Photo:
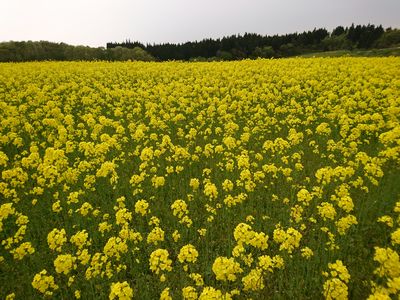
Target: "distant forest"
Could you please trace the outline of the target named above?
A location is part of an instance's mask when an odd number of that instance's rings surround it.
[[[282,35],[265,36],[258,34],[246,33],[243,35],[234,35],[217,39],[205,39],[201,41],[189,42],[178,44],[167,43],[163,44],[150,44],[144,45],[139,42],[107,43],[107,49],[111,49],[117,47],[124,47],[129,48],[140,47],[157,59],[162,61],[167,60],[208,60],[206,59],[234,60],[248,58],[258,58],[287,57],[312,52],[316,52],[338,50],[346,50],[380,48],[392,47],[400,44],[400,30],[389,28],[385,30],[382,26],[368,25],[356,25],[353,24],[349,27],[338,26],[331,33],[323,28],[310,31],[305,31],[301,33],[294,33]]]
[[[341,50],[380,49],[400,46],[400,29],[384,28],[380,25],[352,25],[348,27],[338,26],[331,33],[323,28],[297,33],[270,36],[251,33],[229,36],[218,39],[205,39],[198,41],[182,43],[144,44],[128,40],[120,43],[108,42],[106,48],[102,47],[95,48],[83,46],[73,46],[62,43],[53,43],[45,41],[34,42],[30,41],[24,42],[16,42],[12,41],[0,43],[0,62],[8,62],[54,60],[70,61],[75,60],[97,60],[120,61],[132,60],[151,61],[183,60],[192,61],[238,60],[248,58],[252,59],[259,58],[277,58],[295,56],[308,53]]]

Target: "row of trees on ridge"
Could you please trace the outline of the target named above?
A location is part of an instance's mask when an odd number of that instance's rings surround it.
[[[77,60],[102,60],[115,61],[138,60],[144,61],[189,60],[201,61],[226,60],[233,60],[249,58],[275,58],[295,56],[300,54],[336,50],[348,50],[395,47],[400,46],[400,30],[389,28],[385,29],[380,25],[352,25],[348,27],[338,26],[331,33],[323,28],[303,32],[280,35],[263,35],[252,33],[246,33],[242,35],[234,35],[216,39],[205,39],[198,41],[182,43],[144,44],[128,40],[121,43],[107,43],[106,48],[102,47],[73,46],[62,43],[55,43],[44,41],[27,41],[17,42],[13,41],[0,43],[0,62],[8,62],[54,60],[72,61]]]

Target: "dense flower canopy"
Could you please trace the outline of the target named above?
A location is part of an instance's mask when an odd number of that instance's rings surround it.
[[[113,63],[101,62],[0,64],[0,274],[0,297],[11,299],[48,297],[71,299],[75,298],[120,299],[163,299],[322,298],[332,299],[389,297],[400,293],[400,183],[400,60],[396,58],[297,59],[264,60],[217,63]]]

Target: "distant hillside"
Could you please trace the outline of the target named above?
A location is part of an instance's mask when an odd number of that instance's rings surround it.
[[[398,55],[398,50],[371,50],[375,49],[397,49],[400,45],[400,30],[389,28],[385,29],[380,25],[353,25],[349,27],[338,26],[331,33],[323,28],[307,31],[282,35],[265,36],[253,33],[247,33],[243,35],[234,35],[217,39],[205,39],[201,41],[188,42],[179,44],[168,43],[162,44],[149,44],[145,45],[139,42],[126,41],[121,43],[107,43],[107,48],[101,47],[95,48],[84,46],[73,46],[62,43],[55,43],[44,41],[13,41],[0,43],[0,62],[14,62],[51,60],[70,61],[83,60],[90,61],[95,60],[124,61],[129,60],[152,61],[180,60],[195,61],[236,60],[248,58],[277,58],[295,56],[333,56],[342,55],[365,56],[379,56]]]
[[[320,52],[313,52],[300,55],[302,57],[340,57],[344,56],[361,57],[373,57],[396,56],[400,56],[400,47],[395,47],[393,48],[378,49],[360,50],[340,50]]]
[[[140,47],[159,60],[234,60],[248,58],[255,58],[259,57],[264,58],[297,56],[305,53],[344,50],[349,51],[361,49],[384,48],[394,47],[400,45],[400,30],[390,28],[384,29],[381,25],[377,26],[373,25],[356,25],[353,24],[349,27],[338,26],[331,33],[323,28],[303,32],[272,36],[247,33],[243,35],[234,35],[217,39],[205,39],[201,41],[188,42],[179,44],[165,43],[167,44],[149,44],[145,45],[139,42],[108,43],[106,48],[110,49],[120,46],[128,48]]]
[[[131,49],[119,47],[108,49],[101,47],[96,48],[85,46],[73,46],[63,43],[55,43],[44,41],[23,41],[19,42],[12,41],[0,43],[0,62],[11,62],[34,61],[52,60],[61,61],[78,61],[82,60],[87,61],[99,60],[118,61],[136,60],[145,61],[151,61],[156,60],[144,50],[138,47],[135,47]]]

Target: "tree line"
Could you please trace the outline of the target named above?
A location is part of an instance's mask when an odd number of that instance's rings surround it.
[[[126,41],[121,43],[107,43],[107,48],[111,49],[119,46],[128,48],[139,47],[145,50],[157,59],[162,61],[167,60],[234,60],[248,58],[258,58],[287,57],[312,52],[317,52],[337,50],[349,50],[393,47],[400,44],[400,30],[389,28],[385,30],[381,25],[377,26],[369,24],[367,25],[352,25],[348,27],[338,26],[332,32],[328,32],[325,28],[316,29],[304,32],[270,36],[251,33],[246,33],[243,35],[235,35],[224,37],[220,39],[206,39],[199,41],[176,44],[171,43],[157,44],[149,44],[145,45],[139,42]]]
[[[77,61],[81,60],[90,61],[98,60],[117,61],[137,60],[144,61],[153,61],[156,59],[143,49],[138,47],[129,48],[123,47],[116,47],[109,49],[102,47],[74,46],[63,43],[56,43],[45,41],[22,41],[18,42],[14,41],[0,43],[0,62],[12,62],[35,61],[55,60],[58,61]]]
[[[44,41],[35,42],[31,41],[23,42],[16,42],[12,41],[0,43],[0,62],[13,61],[17,62],[23,61],[62,60],[68,61],[77,60],[97,60],[120,61],[132,60],[151,61],[181,60],[194,61],[235,60],[249,58],[275,58],[295,56],[306,53],[339,50],[349,50],[396,47],[400,46],[400,29],[384,28],[380,25],[352,25],[348,27],[339,26],[330,32],[323,28],[303,32],[280,35],[263,35],[252,33],[246,33],[242,35],[234,35],[216,39],[205,39],[198,41],[182,43],[144,44],[128,40],[121,43],[107,43],[106,48],[102,47],[73,46],[62,43],[55,43]]]

